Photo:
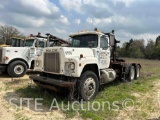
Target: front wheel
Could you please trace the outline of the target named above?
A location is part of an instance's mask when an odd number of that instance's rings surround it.
[[[16,61],[15,61],[10,64],[9,65],[7,69],[8,73],[11,77],[22,77],[26,74],[27,70],[27,68],[26,64],[22,61],[18,61],[20,60]]]
[[[82,99],[85,99],[83,100],[88,101],[94,99],[98,92],[99,88],[99,84],[97,76],[94,72],[90,71],[87,71],[81,75],[80,79],[79,83],[80,81],[79,88],[79,93]]]

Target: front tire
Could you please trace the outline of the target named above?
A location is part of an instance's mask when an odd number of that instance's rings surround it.
[[[99,88],[99,84],[97,76],[94,72],[90,71],[88,71],[84,72],[81,76],[80,79],[79,83],[80,81],[79,93],[82,99],[86,100],[84,101],[89,101],[94,99],[96,96],[98,92]]]
[[[10,64],[9,65],[7,69],[8,74],[12,77],[22,77],[26,74],[27,70],[27,68],[26,64],[22,61],[18,61],[20,60],[16,61],[15,61]]]

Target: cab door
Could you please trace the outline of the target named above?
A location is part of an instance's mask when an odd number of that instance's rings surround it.
[[[109,38],[107,36],[103,35],[101,36],[100,37],[99,52],[99,68],[102,69],[108,68],[110,64],[110,51],[109,42]]]

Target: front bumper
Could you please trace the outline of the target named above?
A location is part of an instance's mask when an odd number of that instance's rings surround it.
[[[65,88],[71,88],[75,86],[75,82],[71,82],[57,79],[51,78],[46,77],[42,76],[41,76],[32,75],[28,77],[34,80],[33,81],[40,84],[44,86],[45,85],[51,85],[60,87]]]

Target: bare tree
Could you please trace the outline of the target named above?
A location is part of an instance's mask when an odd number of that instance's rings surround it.
[[[22,37],[23,36],[18,29],[12,26],[6,25],[1,25],[0,28],[0,36],[4,36],[2,37],[0,42],[2,43],[2,42],[9,45],[11,44],[11,38],[14,37]]]

